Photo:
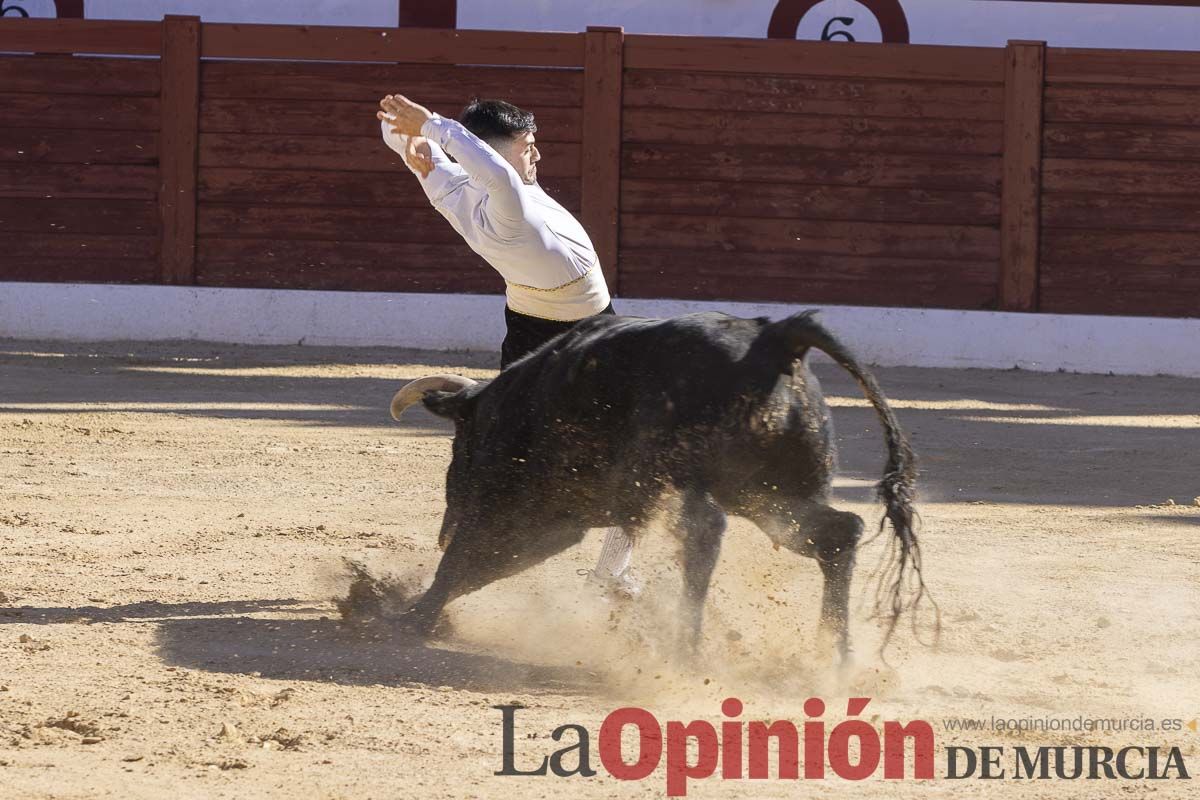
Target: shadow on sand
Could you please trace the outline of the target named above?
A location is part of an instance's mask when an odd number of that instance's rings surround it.
[[[126,623],[155,625],[158,655],[168,665],[203,671],[245,675],[255,673],[270,679],[323,682],[347,685],[428,685],[483,692],[545,692],[585,694],[595,692],[599,683],[594,674],[582,669],[531,664],[453,649],[453,644],[420,641],[397,633],[382,625],[359,628],[345,625],[331,617],[294,618],[296,614],[332,613],[322,604],[289,599],[165,604],[150,602],[108,607],[0,607],[0,624]],[[288,614],[290,619],[269,615]]]

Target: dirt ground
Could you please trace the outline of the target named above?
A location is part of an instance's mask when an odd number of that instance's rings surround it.
[[[679,585],[671,535],[660,530],[639,544],[634,565],[648,588],[635,604],[611,604],[576,575],[599,554],[598,531],[572,552],[453,604],[449,638],[424,645],[340,626],[332,600],[347,588],[342,559],[352,557],[412,582],[428,581],[434,567],[451,429],[421,409],[397,426],[386,415],[387,400],[400,382],[435,371],[489,377],[494,354],[141,344],[87,346],[7,341],[0,351],[0,798],[257,798],[664,797],[664,769],[641,782],[618,782],[601,769],[595,738],[607,713],[626,704],[646,707],[661,720],[721,720],[721,699],[741,697],[745,719],[806,720],[801,705],[811,695],[826,699],[828,728],[843,719],[847,695],[871,697],[864,719],[930,721],[936,730],[940,777],[947,745],[1178,745],[1192,773],[1200,772],[1200,734],[1190,730],[1076,733],[948,732],[948,719],[1120,718],[1193,720],[1200,710],[1200,462],[1200,381],[973,370],[878,369],[922,462],[921,511],[927,578],[944,617],[940,646],[925,647],[902,625],[881,663],[868,574],[883,552],[882,540],[864,547],[854,588],[857,668],[842,678],[813,659],[820,572],[814,563],[774,549],[749,522],[733,522],[715,575],[702,658],[690,666],[670,657],[668,645]],[[689,797],[888,796],[1185,797],[1193,781],[864,781],[722,781],[691,781]],[[870,498],[884,458],[878,424],[848,378],[822,365],[843,452],[837,502],[875,525],[881,511]],[[492,705],[517,703],[517,763],[527,769],[558,748],[549,732],[567,722],[591,731],[593,778],[495,777],[501,766],[501,715]]]

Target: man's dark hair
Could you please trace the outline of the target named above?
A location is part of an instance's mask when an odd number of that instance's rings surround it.
[[[533,114],[502,100],[481,100],[477,98],[471,101],[462,112],[458,121],[472,133],[486,142],[501,141],[511,139],[516,136],[536,132],[537,128]]]

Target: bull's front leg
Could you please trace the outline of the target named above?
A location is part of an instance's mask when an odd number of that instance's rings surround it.
[[[433,582],[430,587],[405,610],[394,622],[395,626],[405,633],[413,634],[422,638],[428,638],[438,623],[445,606],[455,595],[456,581],[450,572],[442,570],[447,559],[443,556]]]
[[[726,513],[709,493],[690,491],[684,494],[680,523],[683,539],[683,572],[684,586],[683,609],[680,633],[685,652],[691,656],[695,655],[699,645],[703,619],[703,609],[712,576],[720,551],[721,541],[727,524]]]
[[[427,638],[436,626],[446,605],[455,599],[478,590],[498,580],[515,575],[580,542],[586,532],[583,527],[558,521],[552,523],[526,517],[519,523],[507,515],[500,520],[456,524],[453,534],[445,539],[445,550],[430,588],[404,611],[395,622],[405,631]]]

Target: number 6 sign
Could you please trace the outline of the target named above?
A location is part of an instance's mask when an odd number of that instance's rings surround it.
[[[896,43],[909,43],[910,37],[907,20],[899,0],[856,0],[873,14],[879,25],[883,42]],[[767,34],[768,38],[795,39],[803,16],[824,0],[779,0],[770,20]],[[853,36],[846,30],[830,30],[834,24],[847,25],[853,20],[847,17],[834,17],[823,29],[822,39],[854,41]]]

